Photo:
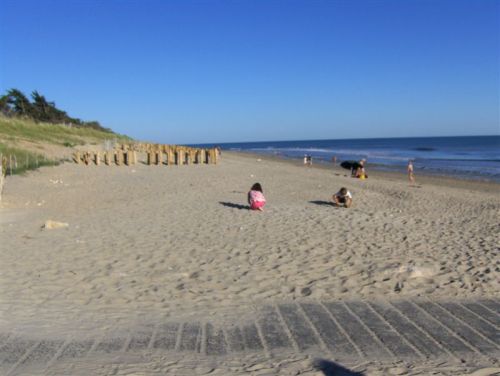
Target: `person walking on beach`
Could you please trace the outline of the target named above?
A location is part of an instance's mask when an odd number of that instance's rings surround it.
[[[304,156],[304,165],[311,166],[312,164],[312,156],[307,154],[305,155]]]
[[[344,187],[342,187],[332,198],[335,205],[338,206],[344,205],[347,209],[348,208],[352,205],[352,194]]]
[[[263,209],[266,203],[266,200],[263,194],[263,190],[261,184],[259,183],[255,183],[251,188],[251,189],[248,193],[248,201],[251,210],[256,210],[263,211]]]
[[[408,177],[410,185],[412,185],[413,184],[415,180],[414,175],[414,168],[412,160],[409,160],[408,163],[407,169]]]

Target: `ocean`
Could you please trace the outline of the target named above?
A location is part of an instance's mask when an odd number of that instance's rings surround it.
[[[284,158],[303,159],[306,154],[312,156],[313,163],[332,163],[332,157],[336,157],[337,164],[345,160],[354,160],[367,159],[367,169],[406,171],[408,160],[413,160],[416,174],[420,173],[442,175],[470,179],[500,182],[500,136],[462,136],[458,137],[434,137],[400,138],[354,139],[330,140],[276,141],[216,144],[223,150],[258,153],[279,156]],[[201,146],[211,147],[215,144],[206,144]]]

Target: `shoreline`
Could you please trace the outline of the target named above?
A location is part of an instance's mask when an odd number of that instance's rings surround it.
[[[461,178],[462,177],[453,177],[446,175],[428,174],[422,173],[415,173],[416,182],[415,186],[420,186],[421,184],[437,186],[449,188],[450,187],[483,192],[494,193],[500,191],[500,182]],[[223,150],[222,159],[225,154],[239,156],[244,158],[257,159],[279,162],[300,167],[318,169],[331,171],[337,174],[349,177],[350,175],[349,171],[340,167],[339,162],[334,166],[330,163],[314,163],[309,167],[304,166],[302,160],[277,155],[261,154],[253,152],[239,151],[229,151]],[[378,179],[397,182],[408,182],[408,178],[406,173],[398,171],[389,171],[377,169],[371,169],[372,164],[368,163],[367,167],[369,179],[367,181],[374,177]]]

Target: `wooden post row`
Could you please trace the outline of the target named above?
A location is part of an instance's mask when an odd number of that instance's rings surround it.
[[[168,147],[167,154],[167,163],[169,166],[174,164],[175,162],[175,155],[173,150],[172,147]]]
[[[115,153],[114,158],[115,156],[115,161],[116,165],[121,166],[122,164],[123,156],[122,158],[123,152],[120,150],[116,150]]]

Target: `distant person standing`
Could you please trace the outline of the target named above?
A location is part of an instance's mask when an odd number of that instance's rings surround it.
[[[336,166],[337,158],[338,157],[334,156],[332,158],[332,162],[334,166]]]
[[[414,168],[412,160],[409,160],[408,162],[407,169],[408,177],[410,185],[412,185],[415,181],[414,172]]]
[[[304,157],[304,165],[311,166],[312,164],[312,156],[307,154],[305,154]]]

